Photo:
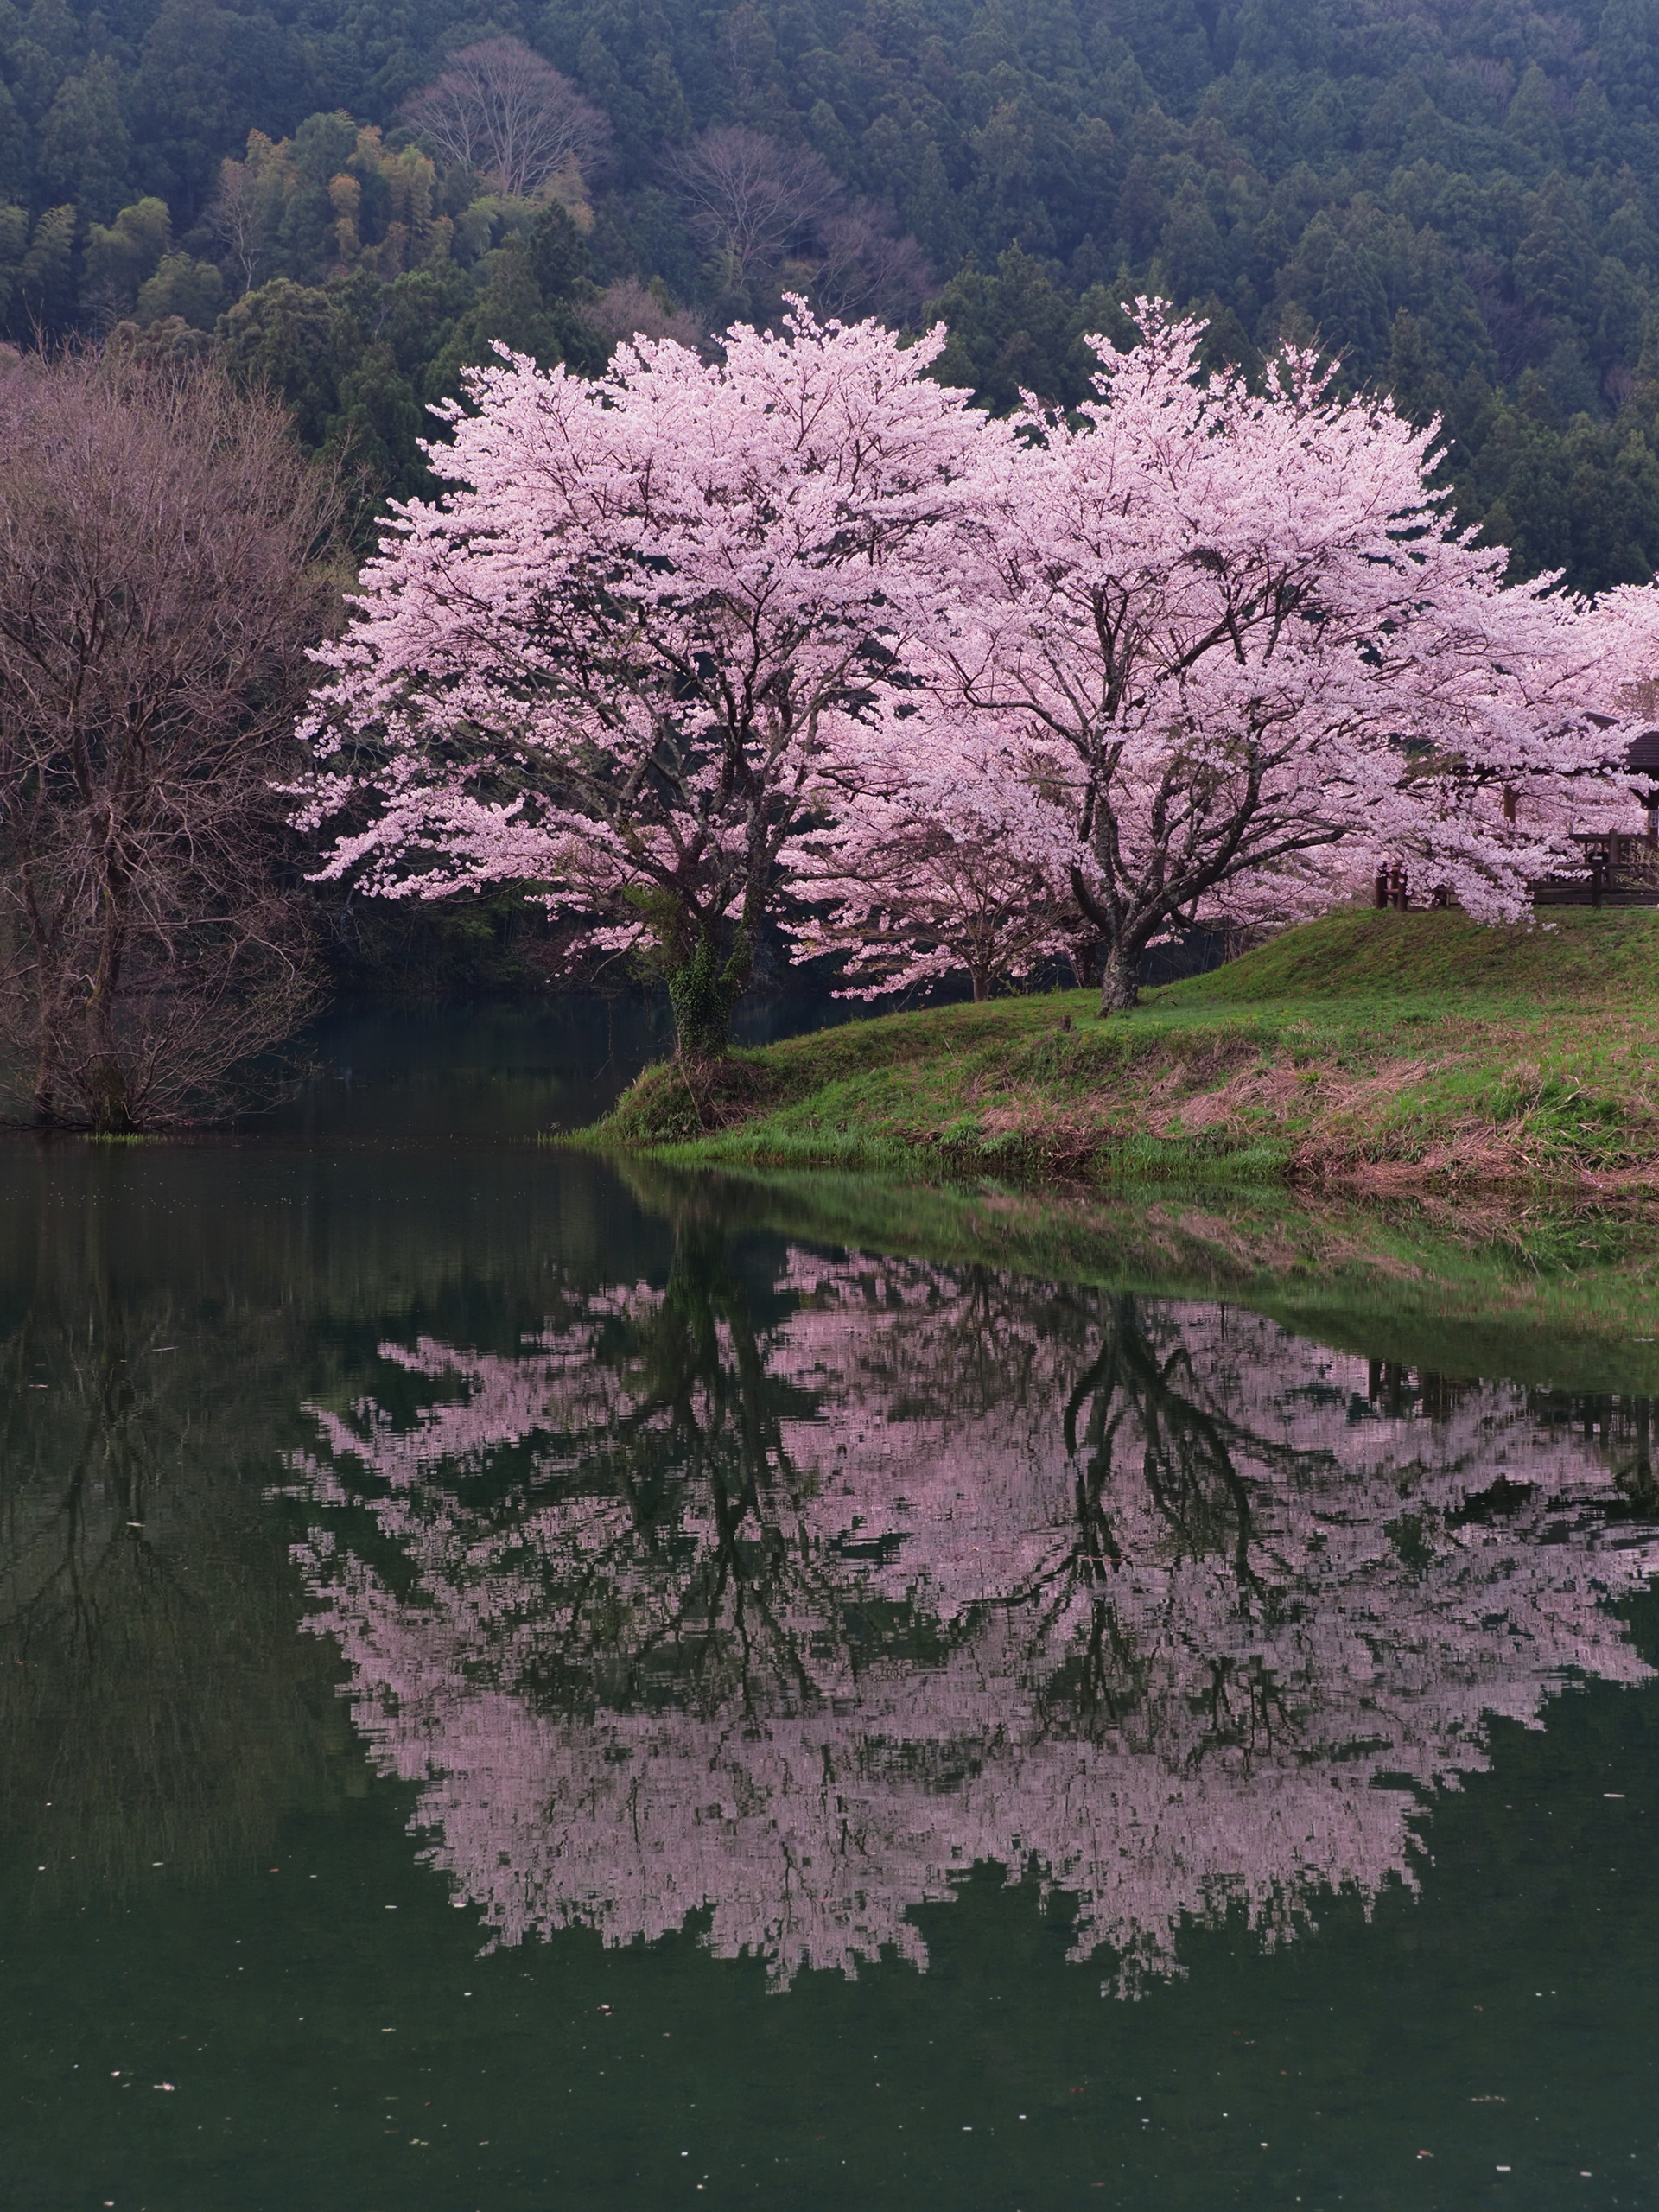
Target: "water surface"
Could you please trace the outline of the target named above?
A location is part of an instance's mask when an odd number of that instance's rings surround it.
[[[544,1147],[456,1140],[458,1109],[436,1083],[400,1144],[286,1133],[193,1147],[0,1148],[0,2202],[10,2207],[345,2212],[729,2205],[902,2208],[1646,2206],[1659,2202],[1659,1693],[1651,1401],[1637,1390],[1569,1391],[1493,1323],[1478,1373],[1402,1366],[1217,1299],[1174,1298],[837,1246],[747,1208],[728,1185],[639,1185]]]

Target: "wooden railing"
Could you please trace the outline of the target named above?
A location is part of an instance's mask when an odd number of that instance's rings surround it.
[[[1659,836],[1624,832],[1574,834],[1572,840],[1583,855],[1580,867],[1559,871],[1533,887],[1535,905],[1659,905]],[[1402,910],[1449,907],[1455,903],[1445,886],[1414,887],[1405,867],[1396,864],[1378,870],[1373,888],[1376,907]]]
[[[1651,836],[1624,832],[1578,833],[1572,838],[1584,856],[1580,869],[1554,875],[1535,887],[1535,904],[1659,904],[1659,841]]]

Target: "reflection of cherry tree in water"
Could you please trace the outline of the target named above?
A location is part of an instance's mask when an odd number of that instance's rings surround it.
[[[1102,1726],[1121,1723],[1145,1694],[1141,1642],[1127,1626],[1113,1599],[1127,1560],[1119,1532],[1122,1499],[1142,1497],[1161,1528],[1171,1558],[1229,1561],[1241,1609],[1273,1606],[1275,1592],[1252,1560],[1253,1500],[1261,1474],[1279,1481],[1321,1470],[1329,1457],[1261,1437],[1207,1396],[1187,1339],[1155,1344],[1135,1299],[1123,1294],[1107,1303],[1097,1355],[1075,1386],[1064,1410],[1064,1444],[1075,1468],[1076,1546],[1046,1578],[1044,1632],[1033,1641],[1046,1649],[1054,1625],[1077,1611],[1081,1649],[1045,1685],[1044,1710]],[[1278,1702],[1276,1686],[1259,1666],[1240,1670],[1217,1654],[1201,1700],[1213,1740],[1273,1743]]]
[[[505,1668],[519,1690],[563,1713],[683,1706],[722,1713],[810,1704],[856,1674],[852,1640],[868,1626],[848,1618],[849,1578],[810,1534],[817,1477],[798,1465],[787,1440],[815,1418],[813,1392],[768,1360],[770,1344],[721,1236],[703,1220],[686,1216],[664,1288],[637,1287],[575,1300],[514,1357],[463,1352],[429,1341],[383,1353],[409,1380],[458,1388],[399,1428],[380,1407],[359,1408],[367,1427],[322,1416],[334,1458],[363,1459],[392,1485],[379,1508],[383,1524],[432,1573],[465,1581],[474,1675]],[[315,1468],[309,1495],[344,1501],[337,1481]]]
[[[1039,1872],[1077,1900],[1077,1955],[1114,1946],[1120,1987],[1173,1966],[1181,1919],[1242,1910],[1270,1942],[1294,1931],[1321,1891],[1411,1880],[1422,1792],[1481,1767],[1491,1714],[1531,1724],[1573,1671],[1632,1683],[1646,1674],[1603,1599],[1631,1589],[1650,1563],[1646,1539],[1609,1524],[1610,1474],[1577,1436],[1541,1426],[1519,1390],[1478,1384],[1446,1406],[1389,1408],[1368,1395],[1366,1366],[1219,1306],[1166,1307],[906,1263],[789,1253],[771,1289],[747,1295],[728,1249],[689,1220],[669,1285],[576,1300],[516,1357],[385,1346],[415,1399],[396,1421],[375,1403],[319,1417],[326,1452],[303,1464],[299,1491],[320,1506],[370,1502],[405,1567],[385,1575],[324,1521],[305,1554],[324,1627],[347,1655],[358,1718],[385,1766],[419,1783],[431,1855],[506,1939],[577,1921],[618,1942],[663,1934],[702,1911],[717,1952],[759,1951],[781,1981],[804,1963],[852,1968],[888,1948],[924,1958],[911,1913],[981,1859]]]
[[[1586,1450],[1594,1450],[1610,1468],[1627,1513],[1647,1519],[1659,1519],[1659,1424],[1655,1418],[1656,1400],[1649,1396],[1628,1394],[1538,1391],[1530,1397],[1531,1408],[1540,1425],[1560,1431],[1576,1431]]]

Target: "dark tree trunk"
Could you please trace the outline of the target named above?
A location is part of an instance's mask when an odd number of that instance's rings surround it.
[[[56,1071],[54,1055],[49,1042],[38,1065],[32,1097],[32,1116],[36,1129],[51,1130],[59,1125],[56,1101]]]
[[[127,1077],[117,1044],[114,1017],[117,995],[121,987],[126,936],[122,908],[125,886],[118,881],[105,888],[106,917],[92,995],[86,1010],[86,1029],[89,1049],[85,1084],[95,1133],[105,1135],[130,1134],[136,1128]]]
[[[1094,988],[1099,981],[1100,945],[1097,938],[1075,940],[1067,952],[1077,988],[1084,989]]]
[[[105,1135],[130,1135],[137,1126],[131,1112],[125,1076],[116,1057],[105,1055],[91,1063],[85,1084],[92,1109],[92,1127],[95,1134]]]
[[[1121,942],[1110,942],[1104,948],[1099,1013],[1103,1017],[1132,1009],[1139,1001],[1139,960],[1137,954],[1131,953]]]
[[[676,1027],[677,1053],[683,1059],[696,1062],[721,1058],[729,1049],[731,1018],[734,1005],[748,982],[752,963],[747,938],[741,931],[729,952],[722,953],[715,929],[706,929],[696,939],[690,953],[669,973],[668,988]]]
[[[1070,874],[1073,893],[1084,918],[1100,932],[1101,996],[1099,1011],[1102,1017],[1133,1008],[1138,1003],[1140,958],[1151,925],[1143,920],[1134,940],[1126,938],[1117,912],[1095,898],[1078,868],[1074,866]]]
[[[59,1113],[60,989],[54,985],[44,990],[36,1034],[35,1071],[32,1098],[32,1115],[35,1126],[41,1130],[59,1127]]]

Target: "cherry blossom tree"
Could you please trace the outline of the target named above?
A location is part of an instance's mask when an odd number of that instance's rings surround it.
[[[303,824],[330,836],[322,874],[355,877],[372,894],[422,899],[512,880],[583,923],[583,947],[607,952],[653,948],[668,976],[683,1054],[719,1052],[816,763],[903,674],[917,624],[941,594],[937,569],[984,420],[925,375],[944,334],[906,348],[875,324],[820,324],[798,302],[781,335],[735,327],[713,365],[674,342],[635,340],[594,384],[518,357],[474,372],[433,461],[454,487],[438,502],[405,506],[363,581],[348,635],[325,656],[332,672],[307,728],[315,768],[302,793]]]
[[[1132,1005],[1146,947],[1191,922],[1253,926],[1316,910],[1398,865],[1480,919],[1519,918],[1536,878],[1577,859],[1570,833],[1628,805],[1611,776],[1630,735],[1619,699],[1659,663],[1659,591],[1627,592],[1590,609],[1540,583],[1504,588],[1504,557],[1452,529],[1425,480],[1433,442],[1377,400],[1342,398],[1310,354],[1286,353],[1257,392],[1234,373],[1198,373],[1199,326],[1142,301],[1138,346],[1122,358],[1100,339],[1095,401],[1078,416],[991,423],[925,378],[940,335],[906,349],[875,325],[821,324],[798,302],[781,335],[738,327],[713,365],[672,341],[637,338],[594,385],[514,359],[475,372],[434,458],[455,488],[398,512],[308,728],[315,758],[301,820],[330,839],[322,869],[380,895],[419,898],[512,880],[576,922],[582,954],[652,951],[668,976],[683,1054],[721,1052],[763,918],[791,889],[810,908],[797,944],[848,956],[852,992],[872,995],[965,969],[980,995],[1094,934],[1103,949],[1102,1012]]]
[[[1379,855],[1408,855],[1478,918],[1517,918],[1530,881],[1567,855],[1553,806],[1506,819],[1503,791],[1592,774],[1611,766],[1628,733],[1586,720],[1587,709],[1611,706],[1616,678],[1582,610],[1540,583],[1503,588],[1503,552],[1481,550],[1452,528],[1426,481],[1433,433],[1410,429],[1384,400],[1341,397],[1311,354],[1285,353],[1256,393],[1236,373],[1198,374],[1200,326],[1142,300],[1137,346],[1123,357],[1098,338],[1095,402],[1073,420],[1029,410],[1017,442],[986,442],[976,487],[978,558],[912,741],[918,750],[954,739],[976,717],[1002,740],[984,753],[1053,798],[1053,839],[1077,903],[1104,945],[1102,1012],[1132,1006],[1145,947],[1181,921],[1217,917],[1277,871],[1306,871],[1340,847],[1343,866],[1363,874]]]

